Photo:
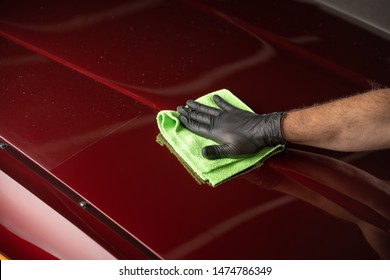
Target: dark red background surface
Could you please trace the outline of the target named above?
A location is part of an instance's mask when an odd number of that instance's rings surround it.
[[[236,1],[83,1],[68,1],[61,3],[55,1],[13,2],[2,6],[0,13],[0,137],[18,151],[12,160],[1,151],[1,169],[19,181],[39,197],[85,231],[119,258],[140,258],[125,246],[135,246],[131,238],[138,239],[144,252],[150,249],[162,258],[221,259],[356,259],[377,257],[357,228],[300,201],[255,185],[242,178],[235,179],[215,189],[198,185],[168,150],[155,143],[157,132],[155,117],[159,109],[174,109],[187,100],[221,88],[228,88],[259,113],[287,110],[347,95],[379,85],[389,85],[388,58],[389,42],[332,16],[313,6],[296,2],[264,1],[243,5]],[[371,172],[376,176],[389,180],[387,169],[389,162],[388,151],[355,155],[317,151],[343,159],[356,159],[352,163]],[[36,183],[53,176],[62,183],[55,196],[49,190],[52,185]],[[42,173],[38,176],[28,176],[29,161],[39,165]],[[2,250],[12,258],[27,258],[28,253],[19,253],[8,246],[9,252]],[[91,211],[78,208],[77,199],[87,200],[93,206]],[[275,201],[282,204],[263,212],[258,209]],[[33,258],[46,258],[25,246]],[[66,209],[58,205],[57,199],[70,206]],[[82,219],[75,219],[75,212],[83,212]],[[106,235],[92,233],[91,226]],[[10,164],[13,160],[20,160],[24,165]],[[118,225],[123,236],[117,238]],[[0,241],[0,250],[7,245]]]

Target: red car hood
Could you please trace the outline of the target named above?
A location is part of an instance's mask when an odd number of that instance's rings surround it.
[[[244,7],[223,1],[211,4],[204,1],[177,1],[144,0],[128,2],[85,1],[83,5],[76,1],[9,4],[0,10],[0,22],[0,137],[9,145],[12,152],[1,158],[1,169],[23,183],[33,193],[84,231],[118,258],[142,257],[223,259],[300,258],[377,258],[356,227],[336,219],[292,197],[263,189],[241,176],[216,188],[199,186],[168,150],[155,143],[158,132],[155,117],[159,109],[174,109],[188,100],[221,88],[228,88],[259,113],[286,110],[342,96],[390,82],[384,71],[389,65],[379,58],[388,46],[387,41],[333,17],[310,5],[293,3],[280,7],[270,2]],[[346,159],[382,178],[390,179],[385,167],[389,164],[388,152],[358,154],[330,154],[335,157]],[[352,50],[344,32],[360,40]],[[328,29],[312,24],[318,20],[328,25]],[[357,62],[355,56],[364,53],[368,58]],[[377,52],[368,52],[375,47]]]

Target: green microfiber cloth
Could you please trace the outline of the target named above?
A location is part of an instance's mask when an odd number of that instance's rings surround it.
[[[235,159],[228,158],[222,159],[210,160],[203,157],[201,151],[203,147],[210,145],[216,144],[214,141],[204,138],[193,133],[184,127],[180,122],[176,111],[168,110],[158,112],[157,121],[160,133],[157,137],[157,142],[168,147],[170,150],[180,161],[199,183],[207,183],[212,186],[216,186],[227,180],[261,165],[266,158],[282,150],[285,146],[281,145],[273,147],[266,147],[256,154],[252,156],[243,158]],[[218,95],[231,104],[241,109],[253,112],[250,108],[228,90],[224,89],[207,94],[195,100],[202,104],[213,107],[218,108],[213,99],[213,95]]]

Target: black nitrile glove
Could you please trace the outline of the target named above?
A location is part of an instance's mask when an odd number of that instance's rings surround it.
[[[273,146],[279,144],[286,144],[282,136],[280,128],[280,124],[283,113],[279,112],[261,115],[239,109],[224,100],[220,96],[216,95],[213,97],[215,102],[222,110],[203,105],[197,102],[191,100],[187,101],[188,108],[180,106],[177,109],[181,123],[189,130],[201,136],[220,143],[220,145],[215,145],[204,147],[202,151],[203,156],[209,159],[228,158],[237,158],[254,154],[266,146]]]

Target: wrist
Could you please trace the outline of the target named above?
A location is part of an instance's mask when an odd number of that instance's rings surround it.
[[[283,119],[285,114],[284,112],[275,112],[273,113],[266,114],[262,116],[263,119],[261,124],[259,125],[262,127],[260,137],[263,138],[264,143],[265,141],[266,146],[275,146],[281,144],[286,144],[286,141],[282,134],[281,128]]]
[[[291,111],[285,112],[283,118],[281,119],[281,123],[280,127],[281,131],[281,134],[285,141],[289,143],[299,144],[303,144],[305,139],[304,140],[303,135],[305,135],[304,129],[307,129],[307,122],[305,125],[305,121],[302,118],[301,113],[298,111],[292,110],[294,111]]]
[[[284,112],[280,120],[280,130],[281,136],[285,142],[285,143],[290,142],[289,137],[289,135],[287,129],[287,122],[288,122],[287,118],[291,117],[289,116],[290,112]]]
[[[274,134],[273,132],[274,137],[271,140],[273,145],[284,144],[282,145],[286,144],[286,141],[283,135],[282,130],[282,124],[286,113],[284,112],[274,112],[276,113],[271,113],[274,117],[273,116],[274,126],[273,124],[274,130]]]

